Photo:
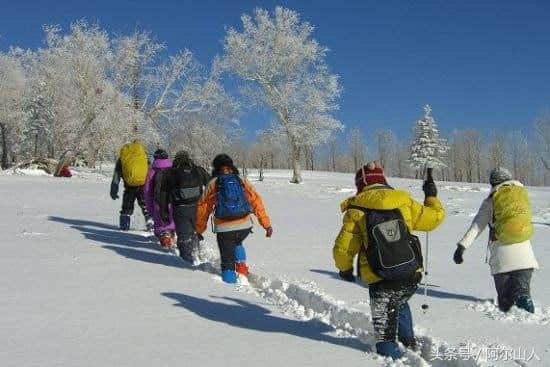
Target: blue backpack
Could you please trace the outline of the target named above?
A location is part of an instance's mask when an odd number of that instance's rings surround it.
[[[251,208],[244,191],[243,184],[238,175],[232,174],[228,174],[226,175],[222,175],[217,178],[217,189],[215,211],[214,216],[219,219],[234,219],[241,218],[251,213]]]

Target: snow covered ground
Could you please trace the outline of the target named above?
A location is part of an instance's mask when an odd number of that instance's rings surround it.
[[[269,171],[263,183],[250,176],[264,199],[276,230],[272,239],[266,239],[260,227],[246,242],[252,276],[235,287],[222,283],[217,273],[215,238],[207,235],[209,262],[193,268],[165,252],[139,230],[123,233],[117,230],[119,203],[108,198],[110,172],[77,170],[71,179],[34,175],[30,172],[0,175],[0,242],[3,250],[0,259],[0,366],[258,366],[273,367],[278,366],[550,366],[550,289],[547,285],[550,250],[545,240],[550,234],[550,188],[531,188],[536,226],[534,249],[542,268],[535,273],[532,285],[537,311],[533,316],[517,310],[503,315],[490,300],[496,297],[488,266],[484,263],[486,234],[465,255],[465,263],[459,266],[451,262],[455,245],[488,191],[488,185],[439,183],[439,191],[448,213],[444,225],[430,234],[429,285],[428,298],[420,291],[411,301],[416,330],[423,344],[421,353],[408,352],[402,360],[394,362],[375,356],[367,288],[338,280],[330,252],[341,222],[340,201],[354,193],[352,175],[306,171],[304,185],[288,184],[289,171]],[[390,179],[390,184],[410,190],[421,201],[420,181]],[[420,310],[423,303],[430,305],[427,313]],[[135,216],[138,227],[144,223],[142,217]]]

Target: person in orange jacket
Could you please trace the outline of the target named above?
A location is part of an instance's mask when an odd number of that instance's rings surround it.
[[[273,232],[270,219],[266,211],[261,198],[249,181],[240,177],[238,169],[234,165],[232,160],[227,154],[220,154],[214,158],[213,163],[212,179],[209,183],[205,192],[199,201],[197,209],[196,231],[200,236],[206,229],[210,215],[214,211],[213,231],[217,236],[217,241],[220,252],[221,262],[222,280],[227,283],[235,283],[237,279],[237,273],[248,276],[248,267],[246,263],[246,254],[242,243],[252,231],[253,224],[251,214],[255,214],[260,224],[266,230],[266,237],[271,237]]]

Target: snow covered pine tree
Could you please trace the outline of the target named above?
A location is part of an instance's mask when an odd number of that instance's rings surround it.
[[[416,170],[418,179],[419,170],[423,175],[424,168],[445,168],[446,164],[442,161],[448,149],[448,147],[445,139],[440,138],[439,131],[436,121],[431,115],[432,109],[430,105],[425,105],[424,108],[425,113],[423,118],[417,121],[414,130],[414,138],[410,146],[410,153],[409,162],[410,166]]]

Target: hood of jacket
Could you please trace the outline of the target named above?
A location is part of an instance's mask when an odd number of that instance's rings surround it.
[[[380,210],[390,210],[402,207],[408,204],[411,200],[410,193],[406,192],[407,191],[393,189],[379,184],[374,184],[364,188],[362,192],[357,195],[344,200],[341,204],[341,211],[344,212],[351,206],[357,206],[369,209]]]
[[[172,160],[170,159],[157,159],[153,161],[152,166],[153,169],[162,169],[171,168],[172,166]]]

